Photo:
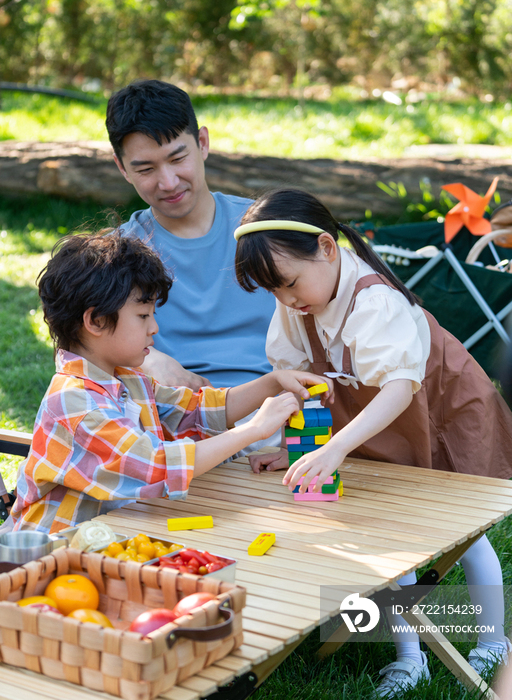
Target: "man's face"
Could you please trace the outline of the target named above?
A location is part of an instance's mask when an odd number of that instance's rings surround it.
[[[200,210],[201,206],[209,196],[208,188],[205,179],[204,162],[207,158],[209,147],[209,139],[206,127],[199,129],[199,146],[191,134],[184,132],[174,139],[159,146],[155,140],[139,132],[132,133],[124,138],[122,163],[115,157],[116,163],[127,181],[133,185],[141,198],[152,207],[155,217],[165,227],[172,231],[173,220],[182,219]]]

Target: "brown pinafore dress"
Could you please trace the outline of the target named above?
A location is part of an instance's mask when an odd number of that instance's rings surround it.
[[[424,310],[429,325],[431,337],[431,348],[421,389],[415,394],[409,407],[386,428],[353,451],[349,456],[447,471],[505,478],[512,478],[512,413],[483,370],[457,339],[441,327],[430,313]],[[357,383],[358,388],[343,385],[335,380],[335,401],[331,407],[334,434],[358,415],[378,393],[381,389]],[[313,315],[303,317],[313,356],[311,370],[320,375],[327,371],[335,371],[318,336]],[[357,294],[364,288],[377,284],[393,285],[375,273],[359,279],[355,286],[347,317],[353,308]],[[345,346],[343,358],[343,372],[353,375],[349,348]]]

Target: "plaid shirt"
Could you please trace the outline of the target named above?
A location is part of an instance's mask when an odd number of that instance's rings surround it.
[[[118,366],[113,377],[79,356],[69,352],[59,351],[56,362],[57,370],[44,397],[35,422],[33,440],[29,455],[20,468],[17,485],[18,497],[12,511],[15,529],[34,529],[46,532],[56,532],[126,504],[127,499],[144,499],[158,497],[185,499],[193,473],[196,441],[226,430],[225,411],[226,390],[205,388],[196,393],[185,387],[174,388],[162,386],[139,371]]]

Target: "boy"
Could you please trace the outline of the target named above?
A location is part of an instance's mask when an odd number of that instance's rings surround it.
[[[155,306],[165,304],[172,282],[156,253],[139,240],[114,231],[104,235],[74,235],[63,240],[39,278],[39,291],[45,317],[57,350],[56,363],[57,369],[37,415],[31,451],[19,471],[17,500],[11,511],[15,529],[33,529],[53,533],[126,504],[129,500],[159,497],[185,498],[191,478],[204,473],[252,442],[270,436],[300,407],[292,391],[308,397],[305,385],[325,381],[309,372],[275,372],[230,390],[204,387],[196,393],[185,387],[163,387],[137,369],[147,355],[159,328],[154,317]],[[227,427],[265,402],[249,422],[226,431]],[[283,388],[288,392],[269,399]]]

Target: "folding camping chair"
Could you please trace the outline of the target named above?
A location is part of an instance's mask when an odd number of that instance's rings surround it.
[[[497,376],[503,348],[512,341],[505,327],[507,318],[512,314],[512,274],[509,274],[512,243],[512,201],[496,210],[491,218],[492,231],[476,240],[464,226],[449,244],[445,243],[443,223],[433,222],[381,227],[374,230],[373,247],[398,277],[420,298],[422,305],[434,315],[438,322],[462,342],[490,376]]]
[[[0,429],[0,453],[3,453],[27,457],[32,439],[32,434],[12,430]],[[6,520],[9,514],[8,509],[14,503],[15,497],[13,493],[9,493],[0,474],[0,520]],[[9,496],[9,502],[4,501],[4,496]]]

